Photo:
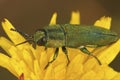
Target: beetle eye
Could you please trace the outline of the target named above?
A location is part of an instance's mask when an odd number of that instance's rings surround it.
[[[47,39],[48,38],[45,37],[41,38],[41,39],[37,41],[37,45],[45,45],[46,41],[47,43]]]

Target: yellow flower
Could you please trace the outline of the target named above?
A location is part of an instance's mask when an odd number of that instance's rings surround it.
[[[14,28],[12,24],[6,19],[4,19],[4,21],[2,23],[3,28],[6,33],[10,39],[11,40],[9,40],[4,37],[0,37],[0,47],[1,47],[7,52],[10,57],[7,56],[3,54],[0,54],[0,66],[1,66],[9,70],[10,72],[21,80],[120,80],[120,73],[114,70],[110,67],[109,68],[108,64],[111,63],[116,56],[120,50],[120,40],[111,45],[102,47],[95,49],[90,49],[88,49],[92,51],[93,50],[93,54],[94,54],[98,57],[102,64],[103,65],[99,65],[97,61],[92,57],[85,54],[76,49],[67,48],[69,53],[70,63],[67,67],[67,61],[66,57],[60,48],[59,54],[57,58],[53,63],[49,65],[47,69],[44,69],[46,65],[52,58],[53,54],[55,50],[54,48],[50,48],[46,50],[44,50],[45,48],[41,46],[37,46],[37,48],[35,49],[30,45],[32,44],[27,43],[16,46],[14,45],[25,41],[25,38],[18,33],[10,30],[12,28]],[[110,28],[111,18],[109,17],[102,17],[101,19],[96,21],[94,25],[100,26],[108,29]],[[78,11],[76,12],[72,12],[72,14],[70,22],[72,24],[80,24],[80,15]],[[55,13],[52,18],[49,25],[56,24],[56,21],[57,13]]]

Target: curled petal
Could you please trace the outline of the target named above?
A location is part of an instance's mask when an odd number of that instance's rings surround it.
[[[70,24],[80,24],[80,15],[79,11],[73,11],[71,15]]]
[[[108,29],[110,29],[111,25],[111,19],[112,21],[111,17],[106,17],[104,16],[99,19],[101,20],[97,20],[94,24],[94,26],[98,26]]]
[[[57,13],[54,13],[50,21],[49,25],[53,25],[56,24]]]

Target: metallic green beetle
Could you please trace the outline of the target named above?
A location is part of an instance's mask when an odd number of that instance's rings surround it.
[[[76,48],[81,50],[82,52],[92,56],[97,60],[99,64],[101,64],[100,60],[89,51],[88,51],[86,47],[99,47],[103,46],[108,45],[117,41],[119,38],[117,34],[117,33],[111,31],[101,27],[95,26],[88,26],[72,24],[65,24],[59,25],[61,24],[55,24],[57,25],[53,25],[47,26],[43,28],[38,30],[31,36],[28,35],[21,32],[17,30],[12,29],[10,30],[16,31],[23,35],[24,36],[28,37],[29,39],[26,41],[19,44],[18,45],[22,44],[26,42],[33,41],[34,45],[33,46],[35,49],[36,45],[43,46],[45,46],[47,48],[51,47],[56,48],[53,58],[53,60],[49,62],[48,63],[45,68],[47,68],[51,62],[52,63],[56,59],[58,55],[59,47],[62,47],[62,49],[66,56],[68,61],[68,65],[70,61],[68,55],[68,53],[66,47],[72,48]]]

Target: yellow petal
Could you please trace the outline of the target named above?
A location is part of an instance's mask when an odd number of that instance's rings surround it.
[[[37,80],[38,79],[39,80],[43,78],[43,74],[40,68],[40,66],[38,60],[34,60],[34,70],[36,77],[35,79]]]
[[[31,72],[30,77],[27,77],[29,78],[24,80],[38,80],[36,78],[36,74],[35,76],[34,72]]]
[[[10,57],[11,55],[8,50],[12,47],[10,46],[14,46],[13,45],[10,41],[3,37],[0,37],[0,47],[1,47],[7,52]]]
[[[23,60],[19,61],[19,63],[18,67],[19,65],[22,70],[24,75],[24,80],[30,80],[31,76],[31,72],[32,72],[34,71],[30,69],[30,65],[29,67]],[[17,73],[19,72],[18,70]],[[21,75],[17,76],[18,77]],[[33,66],[32,64],[31,66]],[[16,70],[16,69],[15,68],[15,70]],[[22,74],[22,73],[21,72],[21,74]]]
[[[54,75],[54,71],[52,65],[48,65],[50,66],[46,69],[45,77],[44,75],[44,80],[54,80],[55,76]]]
[[[23,67],[22,69],[20,62],[22,62],[14,59],[11,59],[9,64],[11,64],[11,65],[14,69],[16,72],[17,77],[19,77],[23,72]]]
[[[81,62],[83,61],[81,61],[83,57],[82,56],[78,54],[70,63],[67,70],[66,76],[67,80],[72,80],[70,79],[74,80],[78,77],[83,73],[83,66]]]
[[[79,11],[73,11],[71,15],[70,24],[80,24],[80,15]]]
[[[16,48],[17,47],[11,46],[12,47],[8,50],[10,55],[11,55],[11,57],[17,60],[20,60],[22,56],[21,54],[20,56],[21,51]]]
[[[33,54],[29,52],[31,51],[28,51],[25,49],[24,48],[22,52],[21,50],[20,56],[22,56],[22,61],[23,59],[25,64],[26,62],[27,66],[29,66],[30,69],[33,70],[33,66],[30,65],[33,64],[34,56],[30,54]]]
[[[90,70],[95,68],[95,66],[99,65],[100,66],[97,61],[93,56],[92,58],[87,60],[84,64],[83,68],[84,72],[86,72]],[[91,56],[90,55],[90,57],[91,57]],[[91,64],[92,64],[92,65],[91,66]]]
[[[50,21],[49,25],[53,25],[56,24],[57,13],[54,13]]]
[[[80,55],[81,61],[80,59],[80,63],[84,63],[84,60],[85,62],[88,57],[87,55],[82,52],[78,49],[71,48],[67,48],[68,52],[68,56],[69,56],[71,62],[77,55]]]
[[[104,16],[99,19],[101,20],[97,20],[94,24],[95,26],[99,26],[107,29],[110,29],[111,25],[111,17],[106,17]]]
[[[104,80],[110,80],[118,73],[111,68],[106,65],[107,66],[103,66],[102,69],[103,69],[105,73],[104,74]]]
[[[7,69],[12,73],[15,75],[17,75],[13,67],[11,66],[10,61],[11,60],[10,57],[7,56],[2,53],[0,53],[0,66],[1,66]]]
[[[18,32],[13,31],[9,30],[12,28],[15,29],[11,23],[6,19],[4,19],[3,23],[2,21],[2,26],[4,30],[8,36],[14,43],[15,44],[22,43],[20,42],[26,41],[24,37],[19,34]]]
[[[120,73],[116,74],[112,80],[119,80],[120,78]]]
[[[59,78],[61,80],[63,80],[65,78],[66,74],[66,63],[62,63],[60,64],[57,66],[56,66],[54,70],[55,74],[55,79],[57,80]]]
[[[104,47],[104,51],[101,47],[100,55],[99,53],[98,57],[102,63],[103,64],[108,64],[112,62],[114,60],[112,59],[116,59],[115,58],[119,52],[120,50],[120,38],[117,42],[105,48]]]
[[[82,80],[94,80],[94,78],[96,74],[95,72],[91,70],[92,71],[89,71],[82,76],[81,79]]]
[[[102,71],[104,70],[100,67],[96,68],[96,72],[95,70],[96,76],[95,74],[94,80],[100,80],[104,79],[104,75],[105,71]]]
[[[7,53],[7,54],[13,58],[15,58],[19,60],[21,56],[20,54],[19,56],[19,52],[20,52],[10,41],[3,37],[0,37],[0,45]]]
[[[36,54],[34,54],[36,58],[37,60],[38,58],[38,61],[42,53],[43,52],[45,51],[45,47],[43,46],[37,46],[35,50],[32,52]],[[30,50],[33,50],[33,48],[31,46],[32,49]],[[45,54],[46,53],[44,53],[44,54]]]
[[[11,59],[9,64],[11,64],[12,68],[16,71],[13,73],[17,75],[14,76],[19,77],[23,72],[25,76],[26,79],[26,77],[29,78],[30,76],[30,72],[32,72],[32,70],[30,70],[29,66],[26,64],[25,63],[23,60],[18,60],[20,61],[13,59]]]
[[[40,61],[39,59],[40,63],[39,62],[41,69],[44,69],[48,62],[47,55],[48,54],[44,51],[39,54],[41,54],[40,57]]]

